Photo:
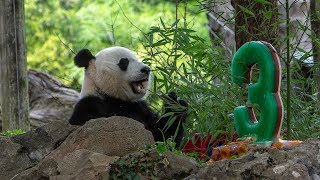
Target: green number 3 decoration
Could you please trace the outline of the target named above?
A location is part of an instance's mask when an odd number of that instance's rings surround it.
[[[272,45],[266,42],[260,41],[253,41],[245,44],[237,51],[232,61],[232,81],[237,84],[241,85],[245,83],[250,83],[253,65],[257,64],[259,71],[259,77],[257,83],[249,84],[248,89],[248,104],[258,104],[260,108],[260,117],[257,121],[253,108],[249,106],[240,106],[235,108],[234,115],[235,124],[239,137],[253,136],[256,137],[256,143],[266,143],[276,141],[279,137],[279,133],[281,128],[283,116],[283,106],[280,94],[279,95],[281,76],[281,65],[276,51]]]

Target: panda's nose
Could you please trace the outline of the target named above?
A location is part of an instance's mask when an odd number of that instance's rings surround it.
[[[149,75],[150,71],[150,68],[146,66],[142,68],[141,71],[143,73]]]

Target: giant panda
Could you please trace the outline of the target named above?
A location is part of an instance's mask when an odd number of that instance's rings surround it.
[[[162,141],[175,135],[175,141],[178,146],[183,136],[183,127],[181,124],[185,122],[188,104],[183,100],[179,100],[175,93],[169,93],[166,97],[171,103],[165,103],[165,113],[173,114],[173,117],[167,116],[161,118],[151,110],[144,98],[148,90],[150,82],[150,67],[140,61],[131,50],[123,47],[111,47],[102,50],[94,56],[88,49],[83,49],[78,52],[74,58],[75,65],[85,69],[85,73],[79,100],[75,106],[73,113],[69,121],[71,125],[84,125],[87,120],[103,117],[124,116],[136,120],[144,124],[145,128],[152,132],[155,141]],[[169,129],[164,128],[169,119],[174,120]],[[182,108],[173,110],[172,104],[180,104]]]

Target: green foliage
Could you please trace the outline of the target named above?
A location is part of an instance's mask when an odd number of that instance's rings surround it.
[[[74,88],[79,89],[83,70],[75,67],[72,60],[74,53],[84,47],[90,49],[95,53],[103,48],[116,45],[125,46],[137,52],[139,57],[153,69],[153,80],[152,87],[147,100],[151,103],[152,107],[159,112],[163,112],[161,100],[166,100],[163,95],[174,90],[180,97],[188,102],[189,106],[188,117],[185,127],[187,131],[186,137],[190,137],[194,132],[203,133],[226,131],[233,133],[234,129],[232,115],[235,107],[246,104],[246,88],[237,86],[232,83],[230,74],[231,58],[225,56],[225,49],[220,46],[221,40],[209,41],[208,32],[203,24],[207,21],[198,5],[198,1],[180,1],[139,0],[135,1],[123,0],[104,1],[74,0],[67,1],[61,0],[29,0],[25,2],[26,15],[27,55],[29,68],[34,68],[50,73]],[[290,97],[291,105],[287,106],[287,70],[283,69],[283,82],[281,92],[285,108],[291,108],[292,127],[290,131],[295,139],[305,139],[309,137],[320,137],[319,130],[320,109],[315,95],[316,89],[315,83],[311,77],[301,76],[301,64],[294,60],[292,54],[297,50],[305,52],[300,61],[312,55],[312,53],[298,47],[299,43],[291,43],[289,49],[291,61],[288,63],[282,50],[279,54],[282,61],[291,70],[290,74],[294,77],[288,87],[293,90]],[[295,33],[291,32],[285,37],[279,37],[276,42],[283,42],[288,39],[295,39]],[[168,149],[167,144],[158,143],[156,148],[159,154]],[[246,7],[240,7],[249,17],[254,16],[253,11]],[[309,30],[304,23],[298,23],[298,27],[305,32]],[[278,12],[269,11],[264,13],[267,19]],[[267,0],[255,0],[255,3],[270,4]],[[275,28],[286,19],[280,19],[275,23]],[[311,35],[309,36],[315,43],[320,41]],[[234,23],[232,16],[226,23]],[[311,92],[307,90],[307,85],[311,87]],[[320,67],[317,63],[312,69]]]
[[[156,150],[158,154],[162,155],[166,150],[165,143],[164,142],[160,142],[156,144]]]
[[[183,154],[181,150],[177,149],[176,144],[173,140],[169,138],[168,140],[167,138],[165,142],[157,142],[153,145],[150,146],[150,149],[154,148],[159,155],[162,156],[165,151],[170,151],[176,154]]]
[[[26,132],[21,129],[12,129],[14,130],[10,130],[3,132],[3,135],[10,137],[21,134],[24,134]]]
[[[206,27],[203,25],[206,20],[198,6],[196,1],[180,4],[178,15],[182,20],[175,19],[175,3],[160,1],[144,2],[120,1],[98,1],[92,2],[88,0],[82,1],[78,0],[68,1],[47,1],[31,0],[26,3],[26,18],[28,53],[28,67],[45,71],[57,77],[76,89],[80,89],[82,70],[75,67],[72,60],[74,52],[84,47],[88,48],[95,52],[105,47],[116,45],[125,46],[136,51],[140,57],[144,58],[144,62],[150,64],[154,70],[153,91],[148,99],[157,110],[161,112],[159,100],[162,94],[172,90],[177,90],[181,97],[189,101],[191,111],[189,120],[187,120],[190,133],[201,131],[207,132],[227,126],[224,120],[229,120],[226,112],[232,110],[232,105],[227,105],[229,110],[220,111],[222,104],[212,98],[226,93],[217,84],[213,85],[211,81],[225,72],[218,66],[222,65],[229,68],[226,62],[230,62],[216,50],[211,54],[210,44]],[[218,57],[213,63],[213,55]],[[182,26],[176,30],[175,26]],[[221,104],[217,108],[215,104]],[[154,54],[149,55],[152,50]]]
[[[169,1],[153,0],[144,1],[116,0],[107,1],[73,0],[68,1],[62,0],[29,0],[25,2],[25,12],[27,43],[27,53],[28,67],[44,71],[58,78],[68,85],[79,90],[83,73],[82,69],[76,68],[73,63],[74,53],[85,47],[95,53],[104,48],[116,45],[120,46],[124,46],[137,52],[143,54],[143,48],[139,43],[143,37],[143,32],[147,31],[150,26],[157,25],[161,16],[165,22],[175,17],[175,5]],[[200,18],[196,12],[198,8],[194,5],[188,8],[188,16],[202,20],[198,23],[192,23],[199,28],[205,21],[205,17]],[[207,35],[206,28],[202,27],[201,33]]]
[[[184,25],[188,23],[177,20],[169,24],[163,23],[159,26],[151,27],[147,34],[148,40],[144,45],[149,55],[143,60],[150,65],[154,69],[153,74],[153,88],[148,100],[157,106],[160,97],[165,93],[172,91],[176,91],[180,98],[188,101],[189,105],[189,110],[186,128],[187,128],[190,135],[196,132],[203,132],[207,133],[221,130],[234,131],[232,120],[229,115],[233,112],[234,107],[242,103],[241,98],[236,98],[242,96],[240,88],[231,84],[231,79],[230,70],[231,60],[222,55],[223,49],[217,47],[211,50],[211,42],[205,40],[197,35],[195,31]]]

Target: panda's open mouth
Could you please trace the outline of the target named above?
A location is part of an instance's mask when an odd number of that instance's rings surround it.
[[[132,91],[136,94],[145,94],[147,90],[148,83],[148,79],[146,78],[147,79],[143,79],[138,81],[134,81],[130,83],[130,85],[132,89]]]

